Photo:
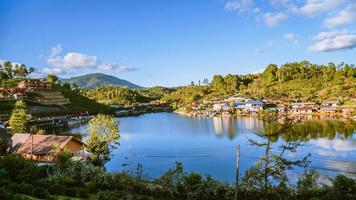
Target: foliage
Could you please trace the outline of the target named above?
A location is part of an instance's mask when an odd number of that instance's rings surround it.
[[[9,61],[5,61],[2,65],[0,63],[0,81],[8,79],[17,78],[24,78],[31,74],[33,71],[34,73],[34,68],[30,67],[31,68],[27,68],[24,64],[17,64],[15,65]]]
[[[106,162],[110,160],[110,153],[112,149],[116,148],[118,144],[119,136],[118,124],[113,117],[106,115],[100,114],[92,118],[89,122],[89,135],[86,148],[90,155],[90,159],[95,166],[99,166],[103,167]]]
[[[89,90],[81,90],[80,93],[84,96],[90,99],[94,100],[98,102],[106,105],[110,105],[114,104],[124,106],[130,106],[136,104],[134,103],[147,102],[151,99],[141,95],[139,92],[125,88],[117,87],[109,86],[111,87],[100,88]]]
[[[331,185],[326,185],[320,184],[318,180],[318,174],[314,171],[308,172],[298,179],[296,186],[280,185],[272,185],[267,192],[262,188],[247,188],[242,185],[235,191],[235,186],[218,181],[213,179],[209,176],[204,177],[195,173],[187,173],[183,168],[182,164],[178,163],[175,168],[169,170],[156,180],[141,180],[129,175],[125,173],[107,173],[101,168],[95,166],[89,162],[68,160],[57,162],[52,166],[38,166],[32,161],[26,160],[19,156],[14,154],[10,154],[0,158],[0,199],[33,199],[30,197],[36,197],[42,199],[74,199],[74,197],[84,199],[88,199],[94,195],[94,199],[194,199],[199,200],[208,199],[236,199],[234,194],[239,199],[346,199],[353,199],[356,194],[356,180],[340,175],[331,180]]]
[[[279,98],[295,98],[304,101],[312,101],[319,102],[330,99],[346,99],[353,96],[356,92],[356,67],[343,63],[336,67],[332,62],[327,65],[317,65],[304,61],[302,62],[287,63],[279,67],[273,64],[268,65],[264,72],[260,74],[237,75],[229,74],[224,77],[220,75],[215,75],[209,86],[188,86],[176,88],[176,91],[166,95],[162,100],[169,102],[176,108],[186,108],[199,101],[213,99],[217,96],[221,98],[237,94],[249,96],[256,98],[266,98],[270,97]],[[202,89],[205,93],[201,93]],[[198,92],[199,96],[196,95]]]
[[[25,133],[29,131],[28,122],[30,118],[30,117],[27,113],[26,109],[27,107],[25,102],[20,100],[16,102],[14,110],[12,112],[9,122],[11,128],[11,132],[14,133]]]
[[[71,111],[74,112],[84,112],[88,111],[92,113],[112,113],[112,110],[107,106],[99,103],[86,97],[79,93],[74,90],[72,90],[68,88],[63,87],[60,85],[54,85],[54,88],[62,93],[64,97],[69,99],[71,103],[64,106],[67,108]]]

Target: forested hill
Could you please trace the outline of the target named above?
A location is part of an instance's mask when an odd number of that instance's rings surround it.
[[[217,97],[227,97],[231,95],[238,94],[244,95],[256,98],[266,98],[270,97],[281,98],[294,98],[303,101],[314,101],[319,102],[323,100],[334,99],[347,100],[355,97],[356,93],[356,69],[354,65],[349,65],[344,63],[337,65],[330,63],[326,65],[321,65],[313,64],[307,61],[288,63],[280,66],[272,64],[266,67],[265,72],[258,74],[239,75],[229,74],[225,76],[215,75],[210,83],[204,86],[188,86],[176,88],[176,90],[163,98],[164,101],[170,102],[176,107],[180,107],[190,105],[194,102]]]
[[[67,79],[65,79],[61,80],[72,85],[75,85],[81,88],[86,89],[91,89],[100,87],[111,86],[116,86],[134,89],[142,88],[141,86],[137,85],[125,80],[117,78],[117,77],[104,74],[100,73],[94,73],[90,74],[87,74],[82,76],[74,77]]]
[[[327,65],[320,65],[312,64],[306,61],[302,62],[288,63],[278,67],[272,64],[268,66],[261,75],[245,88],[242,89],[241,92],[259,97],[287,97],[305,100],[317,100],[341,98],[347,98],[356,95],[356,69],[354,65],[342,64],[337,65],[330,63]]]

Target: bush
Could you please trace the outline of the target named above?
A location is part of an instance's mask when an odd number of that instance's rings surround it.
[[[111,191],[99,191],[97,196],[98,200],[118,200],[122,199],[118,194],[117,192]]]

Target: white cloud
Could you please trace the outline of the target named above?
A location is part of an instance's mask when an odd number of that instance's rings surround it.
[[[328,17],[328,18],[324,20],[324,26],[327,28],[333,28],[337,27],[351,24],[356,23],[356,4],[350,4],[343,10],[339,12],[336,16]]]
[[[48,58],[47,63],[55,67],[60,67],[68,69],[79,68],[90,68],[98,66],[98,62],[99,62],[96,56],[91,56],[84,54],[76,52],[70,52],[68,53],[62,57],[63,56],[57,56]]]
[[[345,140],[337,138],[333,140],[330,140],[326,138],[322,138],[318,139],[311,141],[314,142],[317,148],[320,148],[324,150],[332,150],[336,152],[336,153],[347,152],[351,152],[356,151],[356,141],[354,140]],[[322,153],[326,153],[331,151],[322,151]]]
[[[278,10],[285,9],[287,9],[289,11],[293,11],[297,9],[297,7],[293,0],[270,0],[269,2],[272,7]]]
[[[66,74],[66,71],[62,69],[58,68],[46,68],[48,67],[44,68],[41,70],[41,74],[45,75],[47,74],[58,75],[62,75]]]
[[[252,0],[229,0],[231,1],[227,1],[224,7],[227,10],[237,11],[238,13],[249,12],[252,10],[253,10],[254,1]]]
[[[350,32],[346,29],[340,31],[336,31],[322,32],[318,34],[318,35],[313,38],[316,40],[322,40],[334,37],[338,35],[348,34]]]
[[[256,48],[255,51],[255,53],[259,54],[260,52],[261,54],[261,49],[260,48]]]
[[[346,0],[307,0],[305,5],[301,7],[298,9],[298,13],[305,16],[317,16],[325,13],[338,7],[346,2]]]
[[[109,62],[103,62],[96,57],[98,56],[92,56],[77,52],[69,52],[64,55],[61,54],[63,50],[60,44],[55,46],[55,47],[51,48],[51,52],[49,57],[47,58],[47,62],[52,68],[45,68],[41,71],[46,74],[55,74],[57,75],[67,73],[68,71],[81,70],[100,71],[121,72],[125,72],[137,70],[137,68],[119,65],[115,63]]]
[[[322,52],[335,51],[345,49],[352,49],[356,47],[356,34],[350,33],[349,31],[345,30],[344,31],[340,31],[324,32],[318,34],[315,38],[317,40],[313,45],[309,47],[309,51],[314,52]]]
[[[286,40],[293,41],[294,44],[299,44],[298,36],[296,34],[292,33],[286,33],[284,36]]]
[[[277,26],[288,18],[288,16],[287,15],[283,13],[278,13],[279,12],[275,13],[265,13],[263,16],[263,22],[269,27],[273,27]]]

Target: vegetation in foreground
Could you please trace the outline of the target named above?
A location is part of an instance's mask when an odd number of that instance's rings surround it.
[[[333,179],[329,185],[322,184],[318,180],[318,175],[315,171],[307,172],[300,178],[296,184],[290,184],[286,183],[277,185],[269,186],[267,191],[263,188],[253,187],[243,179],[241,184],[236,188],[235,186],[215,180],[209,176],[205,177],[195,173],[189,173],[185,172],[182,165],[178,163],[175,168],[169,170],[156,180],[143,180],[136,172],[136,175],[130,175],[126,173],[107,173],[101,168],[95,166],[89,162],[75,161],[71,161],[65,158],[59,156],[56,163],[51,166],[37,166],[36,163],[24,159],[17,155],[11,154],[0,158],[0,199],[67,199],[71,198],[86,199],[112,200],[119,199],[235,199],[235,194],[237,191],[237,199],[334,199],[350,200],[356,198],[356,181],[347,177],[340,175]],[[258,178],[250,177],[249,180],[257,184],[262,182]]]

